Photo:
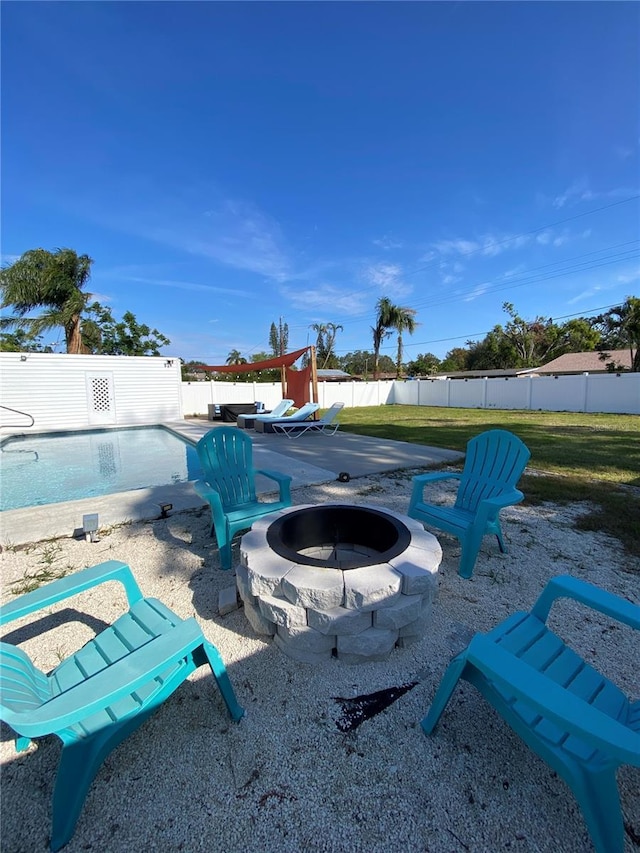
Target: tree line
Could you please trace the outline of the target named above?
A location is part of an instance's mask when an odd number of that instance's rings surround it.
[[[505,302],[502,307],[508,318],[504,324],[496,324],[481,341],[467,341],[465,347],[455,347],[441,360],[431,353],[420,354],[408,363],[403,362],[405,333],[413,334],[417,326],[415,309],[395,304],[385,295],[376,302],[371,351],[358,350],[339,357],[336,351],[336,339],[343,326],[335,322],[315,323],[310,326],[314,333],[318,368],[339,368],[350,374],[375,379],[381,376],[428,375],[439,372],[502,369],[536,368],[565,353],[600,350],[604,358],[613,350],[629,350],[632,371],[640,372],[640,299],[630,295],[623,303],[598,316],[573,318],[560,324],[542,316],[529,320],[520,316],[512,303]],[[116,321],[109,307],[90,301],[92,294],[86,291],[93,260],[66,247],[52,252],[40,248],[27,251],[16,261],[0,270],[1,307],[13,312],[0,318],[0,350],[53,352],[53,345],[42,342],[44,333],[55,328],[63,329],[67,352],[115,355],[159,355],[161,347],[169,345],[171,341],[156,329],[140,323],[132,312],[127,311]],[[251,362],[260,362],[288,352],[290,330],[281,317],[271,324],[268,338],[271,351],[252,354]],[[380,354],[382,343],[396,333],[396,363],[388,356]],[[232,350],[226,361],[228,365],[248,363],[238,350]],[[256,381],[257,373],[225,374],[231,380]],[[277,381],[280,370],[260,372],[260,379]],[[198,362],[183,363],[183,375],[193,374]],[[614,358],[607,369],[621,370]],[[32,316],[37,309],[43,309],[39,315]]]

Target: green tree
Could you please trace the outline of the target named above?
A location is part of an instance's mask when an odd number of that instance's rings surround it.
[[[230,352],[226,360],[225,364],[230,366],[235,365],[248,364],[247,359],[242,356],[239,350],[233,348]]]
[[[170,340],[156,329],[151,329],[148,325],[139,323],[133,313],[129,311],[124,313],[120,322],[115,321],[110,308],[94,301],[87,310],[87,316],[82,323],[82,330],[85,342],[85,350],[101,355],[154,356],[160,355],[160,348],[170,344]]]
[[[452,372],[463,371],[467,369],[467,360],[469,355],[469,351],[462,347],[455,347],[446,353],[445,357],[440,366],[440,370],[444,372]]]
[[[79,255],[73,250],[67,248],[57,249],[53,252],[39,248],[25,252],[16,262],[0,270],[0,284],[2,291],[2,308],[12,308],[14,315],[2,318],[2,326],[23,329],[36,337],[48,329],[59,327],[64,329],[67,353],[77,354],[84,352],[81,331],[81,317],[91,294],[83,291],[89,280],[92,259],[86,255]],[[45,309],[43,313],[35,317],[29,316],[35,309]]]
[[[17,329],[13,332],[7,333],[6,332],[0,333],[0,351],[5,352],[42,352],[49,353],[53,352],[52,347],[48,345],[42,345],[42,336],[35,336],[23,329]]]
[[[631,371],[640,373],[640,298],[633,296],[629,296],[622,305],[613,308],[597,318],[597,322],[601,329],[602,337],[600,349],[605,359],[608,355],[606,350],[621,349],[629,349],[631,360]],[[616,366],[612,364],[612,369],[617,370]]]
[[[403,344],[403,332],[407,331],[410,335],[414,333],[416,327],[416,323],[415,319],[416,311],[410,308],[401,306],[393,306],[392,319],[392,326],[397,335],[396,378],[400,379],[402,372]]]
[[[482,370],[507,369],[515,367],[518,357],[514,345],[505,334],[501,326],[497,325],[480,341],[467,341],[467,355],[465,361],[465,370]]]
[[[376,321],[375,326],[371,327],[373,335],[373,349],[374,353],[373,374],[373,379],[378,379],[380,371],[380,349],[384,339],[390,335],[393,324],[395,307],[388,297],[381,297],[376,304]]]
[[[441,362],[434,354],[430,353],[420,354],[413,360],[407,364],[407,373],[411,376],[426,376],[438,372]]]
[[[342,331],[344,326],[330,322],[325,324],[312,324],[311,327],[317,333],[316,344],[316,356],[317,364],[320,369],[335,368],[340,365],[334,351],[335,339],[338,331]]]
[[[280,316],[278,327],[272,322],[269,335],[269,343],[274,357],[282,356],[287,352],[288,348],[289,332],[288,325]]]

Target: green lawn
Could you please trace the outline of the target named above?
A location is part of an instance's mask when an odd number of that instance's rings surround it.
[[[340,415],[341,431],[464,451],[467,441],[479,432],[493,428],[505,428],[518,435],[531,450],[530,468],[549,476],[525,475],[520,484],[530,503],[550,500],[560,502],[591,500],[598,507],[580,520],[579,527],[604,530],[622,541],[631,555],[640,556],[640,417],[632,415],[469,409],[393,405],[380,407],[344,408]]]

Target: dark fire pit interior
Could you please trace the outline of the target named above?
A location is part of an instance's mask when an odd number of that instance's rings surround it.
[[[405,551],[411,540],[410,531],[402,522],[383,512],[368,508],[332,505],[311,507],[288,513],[270,525],[267,531],[267,540],[271,549],[285,559],[304,565],[345,570],[358,568],[374,564],[387,562]]]

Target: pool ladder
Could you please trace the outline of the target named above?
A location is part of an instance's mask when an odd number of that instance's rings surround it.
[[[35,420],[32,415],[12,408],[4,405],[0,405],[0,409],[14,413],[22,416],[30,420],[30,423],[23,425],[25,429],[34,426]],[[0,428],[4,428],[8,426],[13,426],[13,424],[0,424]]]

